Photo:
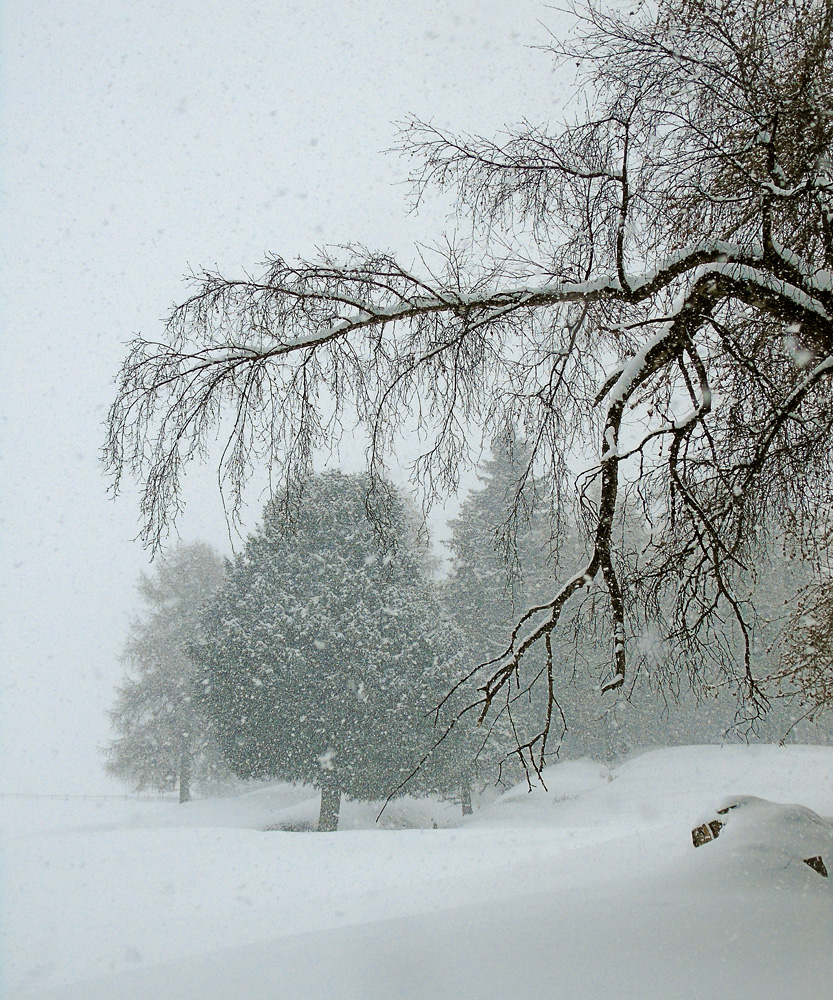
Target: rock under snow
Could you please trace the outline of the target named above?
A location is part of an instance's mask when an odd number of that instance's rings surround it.
[[[721,838],[721,857],[743,863],[745,870],[800,871],[804,865],[823,877],[828,877],[826,862],[833,859],[833,823],[802,805],[775,803],[752,795],[729,797],[716,811],[717,815],[691,830],[694,847],[699,847]]]

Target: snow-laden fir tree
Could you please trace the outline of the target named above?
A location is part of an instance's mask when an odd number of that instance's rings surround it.
[[[511,426],[491,442],[491,457],[482,464],[478,477],[481,484],[464,499],[457,517],[451,521],[452,569],[443,587],[444,600],[463,637],[466,663],[473,667],[501,654],[517,609],[526,607],[535,585],[530,581],[546,563],[546,550],[537,558],[533,515],[535,503],[533,478],[521,475],[529,460],[528,451]],[[501,708],[490,716],[488,725],[477,725],[480,714],[476,693],[464,688],[455,702],[464,708],[466,697],[476,705],[461,718],[449,742],[455,747],[445,758],[458,761],[461,772],[463,811],[471,811],[468,783],[472,780],[495,780],[511,749],[524,742],[521,732],[534,725],[531,712],[516,688],[505,690]]]
[[[331,472],[308,479],[300,499],[283,495],[267,503],[262,525],[251,535],[220,590],[203,615],[203,636],[193,653],[201,666],[205,708],[216,722],[228,762],[238,777],[276,778],[313,784],[321,790],[320,830],[335,830],[342,796],[376,800],[395,792],[430,748],[435,738],[432,711],[453,679],[458,643],[437,599],[408,505],[392,487],[369,497],[367,478]],[[375,523],[385,522],[384,537],[367,517],[367,503],[376,504]]]
[[[554,557],[557,552],[561,560],[581,558],[581,544],[576,514],[565,502],[556,510],[547,510],[530,466],[530,449],[511,424],[491,442],[491,457],[481,464],[478,487],[469,492],[451,526],[452,569],[443,589],[446,604],[464,637],[467,663],[473,666],[501,656],[519,611],[545,600],[558,567]],[[574,683],[605,670],[604,653],[599,647],[600,625],[591,606],[565,617],[569,635],[552,638],[546,651],[531,650],[526,656],[526,683],[520,673],[512,684],[506,686],[484,725],[476,726],[478,712],[472,714],[455,742],[467,751],[472,776],[488,780],[499,774],[506,776],[506,764],[513,761],[528,769],[544,763],[540,750],[561,751],[566,736],[569,755],[593,754],[610,757],[613,750],[607,717],[608,707],[598,699],[598,690]],[[558,694],[550,707],[545,684],[528,683],[533,678],[547,677],[549,671]]]
[[[506,644],[506,625],[527,599],[529,588],[528,576],[533,558],[529,547],[534,543],[528,516],[532,514],[534,485],[531,478],[526,478],[520,498],[516,494],[518,481],[529,458],[527,450],[511,429],[491,442],[492,457],[483,463],[479,476],[481,486],[470,493],[462,503],[458,517],[451,521],[453,564],[446,591],[454,607],[455,617],[465,632],[468,647],[474,657],[484,659],[497,654]]]
[[[206,544],[179,545],[169,556],[159,559],[151,576],[143,574],[138,588],[146,609],[131,625],[122,658],[128,672],[109,714],[116,737],[105,749],[107,772],[138,790],[170,791],[178,787],[180,802],[189,800],[192,782],[204,782],[228,777],[212,723],[193,697],[194,666],[186,649],[199,638],[199,610],[209,600],[224,577],[224,561]]]

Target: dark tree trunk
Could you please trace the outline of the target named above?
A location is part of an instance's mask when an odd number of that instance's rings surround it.
[[[341,791],[336,780],[332,778],[325,778],[321,786],[321,799],[318,832],[333,832],[337,830],[340,809]]]
[[[467,773],[462,775],[461,782],[461,793],[462,815],[472,815],[473,813],[471,791],[471,784],[470,777]]]
[[[179,798],[180,804],[191,800],[190,790],[192,766],[192,760],[190,752],[186,750],[182,754],[180,759],[179,778]]]

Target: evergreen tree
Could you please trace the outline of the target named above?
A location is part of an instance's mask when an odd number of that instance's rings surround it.
[[[457,518],[451,521],[452,533],[453,564],[446,591],[454,609],[455,618],[464,632],[471,655],[479,660],[495,655],[506,642],[506,626],[514,614],[516,605],[521,606],[526,598],[525,573],[529,568],[529,524],[521,524],[516,531],[510,521],[517,507],[514,488],[527,457],[525,449],[511,431],[492,442],[492,457],[484,463],[479,477],[482,487],[472,492],[462,504]]]
[[[139,789],[166,791],[179,787],[180,802],[189,800],[191,783],[228,776],[211,723],[193,697],[194,666],[187,654],[187,647],[198,638],[200,607],[211,597],[224,576],[224,561],[207,545],[198,543],[178,546],[169,557],[159,559],[152,577],[143,574],[138,587],[146,609],[131,627],[122,658],[128,670],[124,683],[118,690],[115,705],[109,713],[116,737],[105,750],[107,772]]]
[[[549,519],[536,510],[535,483],[531,474],[525,475],[530,453],[511,426],[491,443],[491,458],[484,462],[479,477],[482,487],[472,491],[462,504],[458,517],[451,522],[453,559],[451,572],[444,586],[445,601],[463,637],[466,662],[472,667],[500,654],[506,648],[517,613],[535,602],[551,579],[550,551],[551,539]],[[507,755],[540,731],[546,707],[517,684],[504,690],[505,699],[483,728],[476,725],[480,713],[476,709],[461,718],[447,758],[459,762],[464,812],[470,808],[467,784],[475,777],[493,780],[507,761]],[[541,656],[533,651],[526,664],[534,672],[542,667]],[[460,693],[457,704],[479,697],[470,688]],[[532,763],[528,752],[521,763]]]
[[[815,700],[820,706],[825,701],[823,658],[832,650],[830,615],[808,614],[804,606],[818,608],[833,591],[827,576],[806,584],[811,567],[797,554],[784,551],[783,539],[756,565],[748,602],[754,597],[757,614],[748,634],[755,672],[775,676],[781,651],[785,698],[772,702],[765,717],[750,718],[740,713],[737,694],[719,673],[709,674],[682,646],[656,640],[665,630],[658,622],[673,617],[667,602],[644,606],[633,622],[635,656],[642,666],[619,695],[599,696],[600,683],[607,670],[606,638],[610,627],[606,610],[591,594],[562,617],[563,632],[551,638],[555,697],[561,712],[552,727],[547,749],[567,757],[589,756],[610,760],[642,747],[717,742],[727,738],[760,738],[778,741],[787,734],[811,742],[830,738],[823,720],[813,725],[798,721],[810,712],[788,696],[796,690],[810,691],[809,675],[794,683],[794,674],[805,668],[822,688]],[[515,506],[517,485],[528,462],[527,449],[510,431],[492,443],[492,457],[482,466],[481,487],[469,493],[452,528],[453,569],[445,586],[446,603],[466,638],[466,655],[471,666],[495,656],[507,645],[518,611],[546,600],[557,561],[574,564],[582,558],[580,530],[573,515],[564,513],[555,531],[549,517],[533,507],[534,481],[526,479],[528,518],[517,528],[516,549],[507,552],[500,540]],[[522,692],[544,665],[534,653],[526,655],[508,695],[512,710],[514,731],[501,718],[491,745],[479,753],[482,774],[493,775],[493,765],[519,742],[522,746],[540,732],[546,707],[542,691]],[[638,509],[627,509],[616,535],[628,533],[636,549],[649,547],[650,533]],[[784,624],[783,592],[801,592],[799,611]],[[469,758],[477,755],[485,733],[468,725]],[[732,646],[736,639],[729,620],[714,639]],[[507,714],[506,701],[496,708]]]
[[[466,639],[466,657],[472,666],[498,656],[507,645],[519,612],[546,600],[559,565],[576,563],[584,556],[584,544],[576,513],[569,508],[553,511],[545,510],[534,477],[528,471],[529,449],[510,427],[491,443],[491,457],[482,465],[480,488],[472,491],[461,506],[459,515],[452,523],[453,568],[444,589],[448,607]],[[550,638],[555,716],[548,727],[547,749],[550,760],[558,753],[571,757],[588,755],[611,760],[643,739],[650,743],[673,742],[670,729],[679,719],[656,693],[640,682],[637,692],[627,689],[633,700],[599,697],[600,678],[607,672],[605,608],[590,595],[562,617],[562,632]],[[492,715],[497,721],[495,727],[476,728],[469,722],[467,743],[470,758],[477,758],[473,773],[494,778],[495,768],[520,746],[525,755],[516,758],[524,768],[533,768],[539,759],[547,713],[546,685],[532,683],[548,670],[543,649],[527,652],[512,685],[505,687],[503,700]],[[630,529],[634,534],[637,515],[632,512]],[[517,511],[521,512],[520,524],[510,521]]]
[[[427,573],[407,504],[391,489],[385,497],[385,543],[367,517],[367,479],[330,472],[308,481],[289,532],[284,518],[288,496],[277,497],[267,505],[262,525],[251,537],[203,617],[203,638],[192,653],[201,665],[205,707],[217,724],[229,764],[238,776],[308,782],[322,789],[319,830],[336,830],[342,793],[355,798],[380,798],[394,792],[430,746],[434,736],[431,713],[449,683],[455,649],[448,646],[451,633]]]

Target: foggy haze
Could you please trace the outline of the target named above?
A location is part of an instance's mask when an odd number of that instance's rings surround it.
[[[270,251],[291,257],[314,255],[317,246],[355,242],[398,251],[407,263],[415,241],[432,242],[445,226],[443,205],[426,206],[417,217],[407,212],[406,162],[385,152],[397,137],[394,123],[413,113],[438,124],[491,133],[526,116],[532,121],[551,119],[560,92],[549,57],[528,47],[547,42],[540,3],[522,0],[510,5],[482,0],[333,2],[323,5],[248,2],[187,5],[47,2],[2,7],[4,180],[3,295],[3,765],[0,791],[44,793],[122,791],[105,777],[97,748],[109,738],[106,712],[123,671],[118,661],[128,622],[138,608],[135,584],[149,558],[138,543],[137,495],[129,488],[113,503],[99,462],[104,420],[127,339],[139,332],[152,337],[173,302],[183,296],[187,268],[217,267],[231,274],[253,267]],[[211,468],[189,473],[186,514],[177,527],[185,540],[204,539],[227,553],[231,547]],[[245,523],[252,528],[262,504],[258,495]],[[550,10],[545,21],[551,31],[561,16]]]

